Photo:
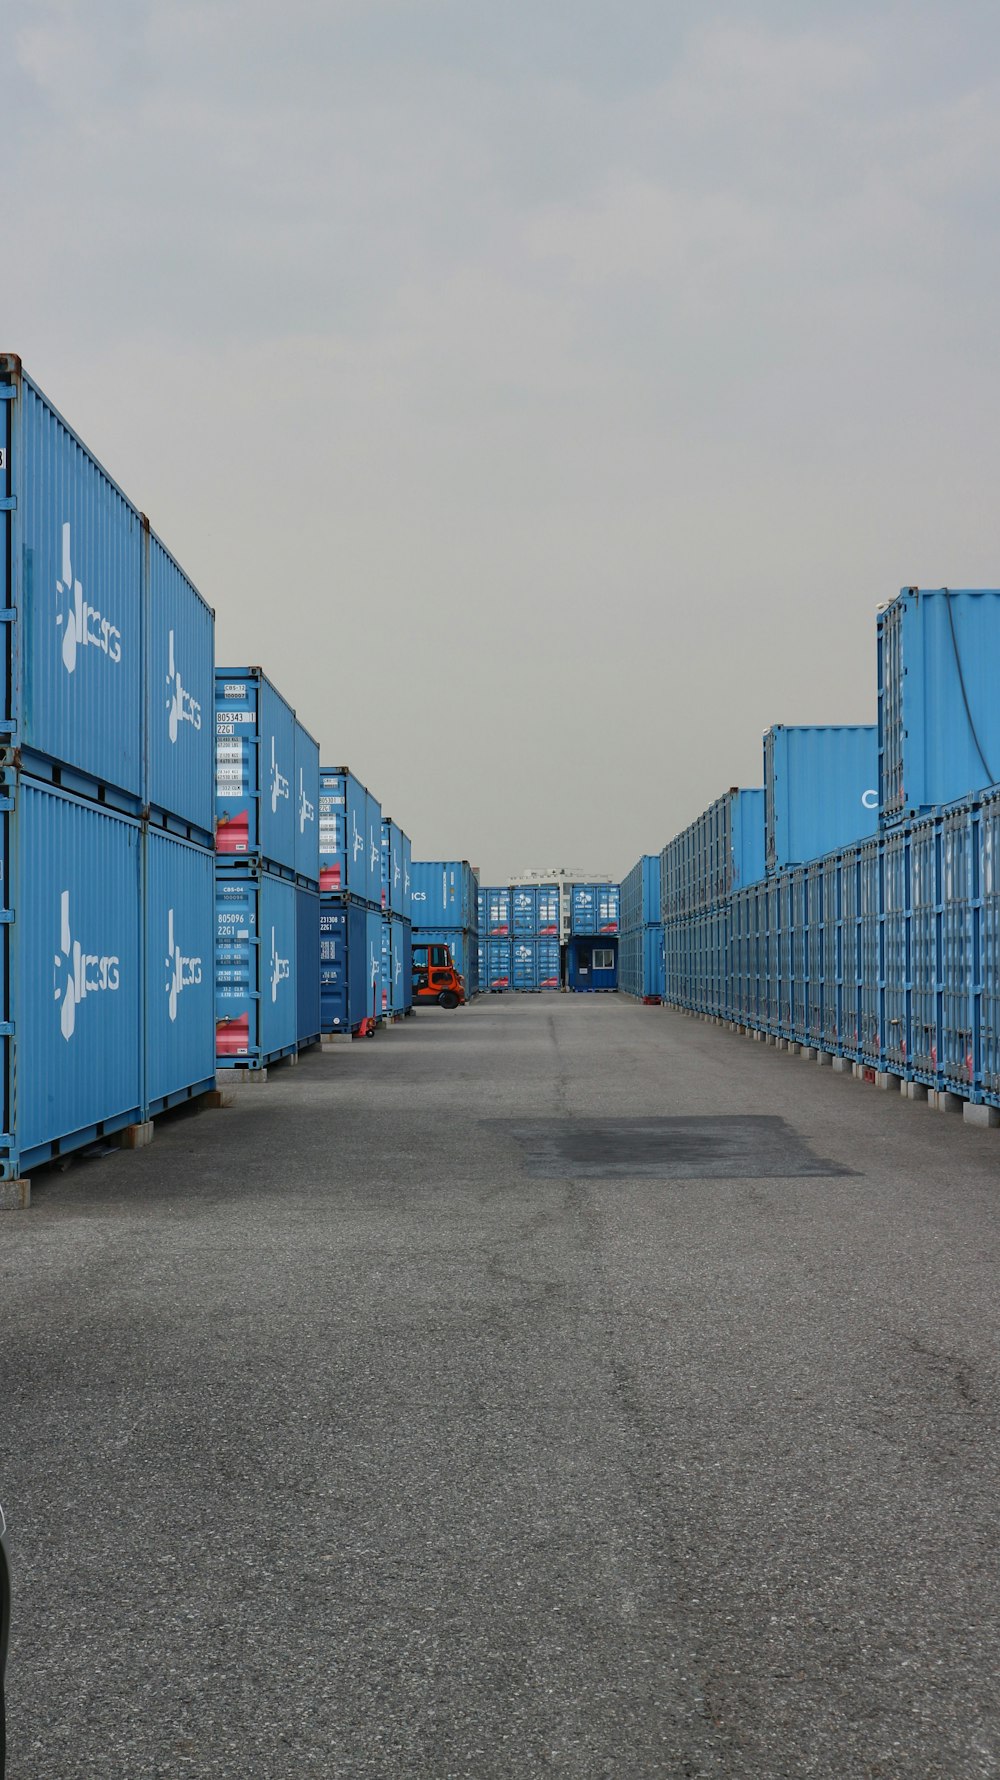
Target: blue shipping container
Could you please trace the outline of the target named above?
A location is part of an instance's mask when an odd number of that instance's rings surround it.
[[[656,855],[643,855],[621,883],[620,900],[620,918],[623,932],[633,931],[647,925],[661,922],[661,902],[660,857]]]
[[[382,916],[382,936],[380,994],[380,1010],[383,1016],[400,1016],[408,1004],[407,1000],[405,930],[406,925],[398,917]],[[412,1004],[412,982],[409,986],[409,1004]]]
[[[381,840],[381,906],[383,911],[409,920],[409,840],[395,822],[383,816]]]
[[[879,787],[882,818],[889,822],[961,799],[995,784],[1000,773],[1000,706],[996,694],[997,667],[1000,662],[1000,590],[906,589],[878,615]]]
[[[573,885],[571,893],[571,934],[580,936],[603,935],[613,936],[619,932],[620,910],[620,893],[618,885]]]
[[[216,1056],[218,1066],[258,1068],[297,1049],[298,1007],[296,985],[296,889],[293,883],[263,871],[243,866],[216,864]]]
[[[381,909],[382,889],[382,821],[380,804],[347,768],[322,768],[320,776],[320,885],[322,890],[340,894],[346,893],[371,906]]]
[[[294,865],[298,882],[311,889],[319,888],[319,830],[318,819],[320,767],[318,745],[301,723],[296,719],[294,730],[295,812]]]
[[[491,938],[486,941],[483,949],[485,954],[486,976],[480,975],[480,985],[492,992],[503,992],[512,989],[512,971],[511,942],[509,938]]]
[[[0,971],[4,1032],[2,1038],[4,1110],[0,1146],[0,1169],[5,1179],[142,1118],[144,975],[141,920],[141,832],[139,823],[7,770],[2,772],[3,875],[0,890],[7,936]]]
[[[775,726],[764,733],[765,853],[767,870],[775,871],[806,863],[875,834],[878,824],[878,749],[877,726]]]
[[[170,828],[182,824],[189,838],[214,846],[215,808],[213,784],[214,646],[214,613],[155,534],[143,529],[144,581],[148,589],[148,631],[146,657],[146,800],[153,820]]]
[[[509,936],[511,927],[511,892],[507,886],[489,886],[482,894],[485,900],[485,913],[484,922],[486,937],[505,938]]]
[[[215,856],[211,850],[190,844],[150,827],[144,837],[145,1010],[144,1079],[144,1114],[146,1118],[212,1087],[215,1079],[214,961],[215,935]]]
[[[295,713],[258,667],[216,668],[215,690],[216,764],[216,852],[221,856],[260,861],[268,871],[293,874],[296,868]]]
[[[560,947],[558,941],[547,938],[522,939],[515,937],[510,944],[511,963],[510,967],[511,985],[515,990],[524,991],[556,990],[560,988]]]
[[[413,861],[412,868],[411,918],[414,926],[424,928],[448,927],[466,931],[475,930],[477,922],[478,883],[469,864],[464,861]]]
[[[344,898],[323,895],[321,899],[320,918],[320,967],[321,1029],[325,1033],[355,1032],[370,1010],[367,941],[368,910],[364,904]]]
[[[92,795],[95,782],[120,792],[124,807],[140,810],[144,796],[143,712],[146,677],[143,649],[143,522],[138,512],[11,355],[1,355],[0,366],[0,606],[8,617],[7,645],[0,653],[0,738],[19,751],[28,771],[50,776],[50,760],[72,769],[63,776],[64,787]]]
[[[628,930],[619,940],[619,988],[639,1000],[654,1002],[662,1000],[664,992],[664,932],[661,923]]]
[[[300,1049],[310,1045],[319,1038],[321,1030],[320,985],[320,899],[317,892],[300,885],[296,889],[296,962],[297,1040]]]

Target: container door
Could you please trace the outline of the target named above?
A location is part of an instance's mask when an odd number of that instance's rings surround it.
[[[297,954],[296,941],[296,891],[293,883],[263,873],[260,882],[260,1050],[264,1060],[293,1049],[297,1041],[297,1021],[298,1009],[296,983]]]
[[[317,1038],[321,1030],[320,991],[320,899],[316,892],[298,886],[296,893],[296,982],[297,1004],[297,1039],[300,1044],[309,1044]]]
[[[24,779],[16,787],[16,837],[14,843],[15,918],[9,932],[16,973],[12,978],[16,1055],[12,1116],[14,1149],[22,1154],[129,1113],[138,1120],[141,1108],[142,1006],[143,994],[140,915],[140,826]]]
[[[258,925],[259,901],[257,874],[216,869],[215,1005],[217,1062],[224,1065],[256,1065],[260,1059],[259,1030],[260,974]]]
[[[192,1089],[210,1087],[215,1075],[214,973],[215,859],[213,854],[151,828],[145,834],[145,1105],[147,1117]]]

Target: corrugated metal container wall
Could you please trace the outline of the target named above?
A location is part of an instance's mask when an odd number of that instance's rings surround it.
[[[593,885],[573,885],[571,893],[571,934],[581,936],[605,935],[614,936],[619,931],[619,885]]]
[[[221,855],[262,860],[268,870],[293,874],[296,860],[296,819],[293,792],[295,773],[295,714],[259,667],[216,668],[216,851]]]
[[[878,747],[876,726],[775,726],[764,734],[766,866],[773,871],[805,863],[875,834],[878,824]]]
[[[218,1066],[259,1067],[294,1050],[297,1044],[296,945],[295,885],[268,873],[237,867],[227,871],[216,867],[216,1054]]]
[[[146,1118],[213,1085],[215,1076],[214,1001],[215,854],[151,828],[144,834],[145,1010],[145,1063],[144,1114]]]
[[[148,624],[146,658],[146,798],[153,820],[173,828],[172,817],[184,825],[189,838],[214,846],[215,806],[213,790],[214,742],[214,613],[156,535],[143,528],[144,576],[148,590]]]
[[[626,993],[640,1000],[660,1000],[664,993],[664,937],[662,925],[657,924],[629,930],[622,935],[619,944],[619,987]]]
[[[995,796],[985,800],[981,811],[979,839],[979,878],[981,906],[980,977],[982,985],[980,1033],[982,1091],[985,1099],[995,1105],[1000,1104],[1000,797]]]
[[[733,789],[724,799],[728,831],[726,896],[761,880],[765,874],[765,794],[763,788]]]
[[[0,603],[17,618],[0,658],[0,734],[21,750],[27,770],[49,776],[49,759],[76,771],[62,776],[65,787],[91,793],[87,779],[120,792],[123,807],[140,811],[144,792],[142,709],[145,683],[141,516],[12,356],[2,355],[0,369]]]
[[[485,979],[481,978],[482,985],[492,992],[502,992],[512,988],[512,971],[511,942],[509,938],[492,938],[485,942],[486,972]]]
[[[391,917],[383,912],[381,927],[379,998],[379,1012],[385,1018],[390,1012],[390,1003],[392,974]]]
[[[390,819],[382,817],[381,904],[383,911],[408,920],[410,916],[408,894],[404,886],[404,836],[398,825]]]
[[[942,824],[942,908],[941,931],[942,959],[942,1068],[947,1086],[964,1093],[976,1085],[976,1030],[978,1022],[976,952],[976,906],[978,899],[978,809],[966,807],[944,813]]]
[[[534,940],[515,937],[511,943],[511,958],[512,988],[517,991],[535,991],[539,988],[537,948]]]
[[[902,827],[886,837],[884,852],[884,888],[883,943],[885,983],[884,1006],[884,1047],[888,1065],[897,1073],[908,1074],[910,1069],[910,857],[908,828]]]
[[[324,1033],[341,1033],[355,1031],[368,1012],[367,912],[364,905],[347,899],[322,896],[320,913],[320,964],[321,1028]]]
[[[889,822],[967,797],[994,784],[1000,771],[1000,703],[996,695],[996,668],[1000,653],[1000,592],[995,590],[911,589],[906,589],[878,615],[879,787],[882,818]]]
[[[519,937],[532,937],[537,931],[537,893],[533,886],[512,886],[510,894],[510,930],[513,935]]]
[[[296,888],[296,963],[297,1041],[301,1048],[316,1041],[321,1033],[320,975],[320,899],[318,893],[299,884]]]
[[[2,812],[4,872],[1,892],[8,932],[1,983],[7,1036],[2,1037],[4,1109],[0,1154],[5,1177],[141,1118],[143,973],[140,910],[141,837],[138,823],[7,771],[2,786],[13,807]]]
[[[297,718],[294,727],[295,818],[294,865],[298,881],[309,889],[319,888],[319,827],[318,820],[320,765],[319,746]]]
[[[345,768],[321,768],[319,807],[320,888],[324,893],[349,894],[364,903],[381,902],[381,882],[372,888],[367,841],[368,793],[355,775]]]
[[[413,950],[412,927],[408,919],[400,922],[403,964],[403,1013],[411,1013],[413,1004],[412,983],[412,954]]]
[[[501,886],[486,887],[484,894],[486,902],[485,917],[485,929],[487,937],[505,938],[510,934],[511,924],[511,898],[509,888]]]
[[[622,931],[630,931],[662,920],[661,907],[660,857],[656,855],[643,855],[622,882],[620,893],[620,910]]]
[[[444,927],[470,931],[476,929],[478,884],[469,864],[464,861],[414,861],[412,865],[413,884],[412,895],[412,918],[415,928]]]
[[[382,917],[380,911],[370,906],[366,907],[366,979],[367,1017],[378,1018],[381,1014],[382,929]]]
[[[941,970],[940,845],[940,823],[933,817],[913,824],[910,832],[911,958],[911,1059],[915,1077],[936,1088],[941,1083],[941,999],[939,987]]]
[[[382,880],[382,814],[380,801],[368,790],[366,800],[369,886],[367,901],[374,906],[381,909]]]

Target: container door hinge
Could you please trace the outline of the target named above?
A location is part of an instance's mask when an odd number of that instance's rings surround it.
[[[15,511],[17,507],[17,500],[16,496],[9,496],[0,498],[0,511],[6,511],[8,512]]]
[[[11,401],[15,399],[16,394],[16,390],[14,386],[10,384],[0,385],[0,401]]]
[[[13,623],[15,618],[15,612],[13,608],[0,609],[0,623]]]
[[[4,1022],[0,1024],[0,1037],[5,1038],[14,1038],[14,1024],[9,1022]]]
[[[15,916],[14,909],[0,909],[0,925],[9,924],[13,923]]]

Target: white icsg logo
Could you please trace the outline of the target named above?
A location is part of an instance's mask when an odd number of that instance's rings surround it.
[[[56,588],[61,599],[69,596],[69,610],[58,614],[56,620],[57,627],[63,627],[62,656],[67,673],[75,673],[78,650],[94,646],[116,664],[121,660],[121,631],[85,600],[81,582],[73,578],[71,546],[71,526],[68,521],[62,525],[62,579],[57,579]]]
[[[62,1035],[67,1042],[74,1036],[76,1021],[76,1009],[88,995],[106,991],[117,991],[120,983],[120,958],[116,955],[87,954],[73,937],[70,909],[70,891],[64,890],[60,900],[60,950],[54,955],[54,999],[61,1002],[60,1025]]]
[[[171,629],[169,633],[167,685],[170,689],[170,695],[167,700],[169,738],[172,744],[176,743],[180,725],[188,721],[196,731],[201,730],[202,708],[200,702],[194,699],[184,688],[180,672],[175,665],[175,632]]]
[[[306,823],[315,821],[315,808],[313,803],[306,797],[304,785],[304,770],[300,768],[299,807],[299,832],[304,834]]]
[[[272,735],[271,748],[271,803],[272,813],[276,813],[279,800],[290,798],[290,781],[282,775],[277,763],[275,739]]]
[[[290,978],[290,960],[279,956],[276,947],[276,934],[275,929],[272,925],[271,934],[271,995],[272,1003],[276,1002],[279,984]]]
[[[175,942],[174,913],[172,907],[168,912],[168,938],[166,963],[167,977],[168,1011],[171,1022],[176,1022],[178,998],[185,988],[199,985],[202,981],[202,958],[184,956]]]

